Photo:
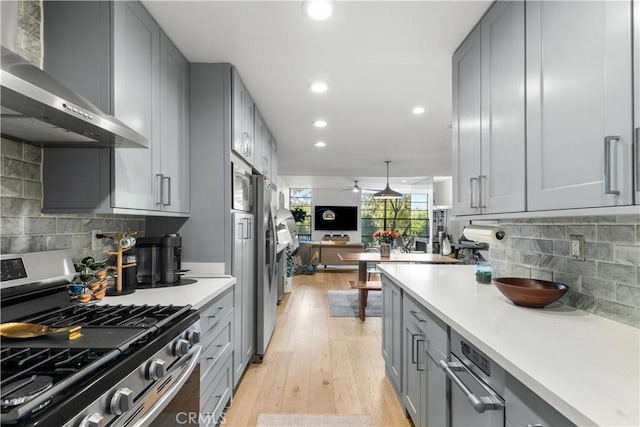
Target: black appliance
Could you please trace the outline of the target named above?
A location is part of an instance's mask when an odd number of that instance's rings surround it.
[[[181,268],[181,252],[182,242],[179,234],[173,234],[156,237],[142,237],[137,239],[137,276],[139,285],[155,286],[159,284],[175,284],[180,282],[181,276],[184,271]]]
[[[32,426],[127,426],[148,425],[177,393],[197,366],[201,350],[199,316],[190,306],[79,304],[67,290],[69,281],[76,275],[68,251],[49,251],[36,253],[0,256],[2,278],[1,287],[2,322],[25,322],[42,324],[52,327],[80,325],[82,336],[72,341],[63,333],[40,337],[23,339],[2,338],[0,348],[1,380],[0,384],[1,424],[19,427]]]

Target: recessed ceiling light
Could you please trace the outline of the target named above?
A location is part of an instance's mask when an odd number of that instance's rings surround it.
[[[321,148],[326,146],[326,143],[322,141],[319,141],[314,144],[317,147]]]
[[[333,6],[331,1],[325,0],[308,0],[303,3],[303,9],[307,14],[310,17],[315,20],[325,20],[331,16],[333,11]]]
[[[407,180],[403,180],[400,182],[405,183],[407,182]]]
[[[417,106],[413,108],[412,113],[417,115],[418,114],[423,114],[425,112],[425,108],[421,106]]]
[[[323,93],[327,91],[328,90],[328,86],[325,82],[317,81],[318,82],[314,82],[309,85],[311,91],[315,93]]]
[[[327,126],[327,122],[325,120],[319,119],[320,120],[316,120],[313,122],[313,126],[317,127],[322,128]]]

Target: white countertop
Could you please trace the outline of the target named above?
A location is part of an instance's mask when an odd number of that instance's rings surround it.
[[[640,426],[640,330],[620,323],[557,303],[540,310],[516,306],[503,296],[494,285],[476,284],[473,265],[419,265],[379,264],[378,268],[404,290],[499,364],[515,377],[577,425],[624,426]]]
[[[236,283],[236,278],[228,276],[229,277],[204,278],[188,277],[197,281],[196,283],[185,285],[143,289],[136,289],[136,292],[128,295],[105,297],[100,303],[113,305],[120,304],[130,305],[131,304],[154,304],[182,306],[190,304],[196,309],[200,309],[216,297],[232,286]]]

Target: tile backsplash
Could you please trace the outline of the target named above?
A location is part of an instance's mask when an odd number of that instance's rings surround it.
[[[99,230],[103,232],[136,231],[141,235],[145,228],[145,216],[102,214],[41,214],[43,189],[41,168],[42,164],[42,148],[2,138],[0,142],[1,211],[0,234],[0,253],[19,253],[48,250],[63,249],[71,250],[75,262],[90,254],[97,259],[106,259],[105,251],[112,248],[109,239],[104,239],[99,250],[92,251],[91,230]]]
[[[557,281],[568,285],[570,289],[561,301],[570,306],[636,327],[640,327],[640,214],[636,215],[512,219],[499,221],[510,237],[504,244],[492,245],[490,252],[492,266],[499,276],[515,276]],[[570,235],[584,235],[584,261],[570,259]]]

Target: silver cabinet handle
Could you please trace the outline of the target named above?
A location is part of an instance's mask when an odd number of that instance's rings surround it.
[[[478,179],[477,177],[473,177],[471,178],[470,179],[470,208],[476,208],[478,207],[476,197],[477,190],[478,186],[477,183]]]
[[[534,424],[529,423],[525,426],[530,427],[544,427],[544,425],[540,423],[536,423]]]
[[[251,239],[252,237],[252,222],[250,218],[245,218],[245,221],[247,221],[247,235],[246,239]]]
[[[423,323],[427,322],[427,319],[424,319],[417,315],[421,312],[414,310],[410,310],[410,314],[412,314],[419,322]]]
[[[618,141],[619,143],[620,137],[618,136],[607,136],[604,140],[604,178],[605,194],[612,195],[619,195],[620,191],[611,189],[611,141]]]
[[[244,240],[245,239],[244,226],[244,220],[239,220],[241,221],[236,224],[239,226],[240,226],[240,233],[238,233],[239,238],[240,240]]]
[[[482,413],[488,410],[501,410],[505,405],[492,395],[487,396],[478,396],[471,391],[455,373],[457,371],[465,371],[472,376],[470,372],[462,363],[456,362],[448,362],[444,360],[440,360],[439,365],[450,379],[454,383],[459,387],[473,407],[477,413]],[[479,386],[480,384],[486,391],[486,386],[478,381]]]
[[[420,334],[411,334],[412,339],[411,350],[411,363],[414,364],[416,363],[416,357],[415,359],[416,354],[415,347],[416,337],[420,336],[418,335]]]
[[[170,206],[171,204],[171,178],[170,176],[164,177],[163,175],[163,182],[165,181],[167,182],[167,186],[168,192],[167,190],[168,198],[168,202],[166,203],[164,203],[164,184],[163,187],[163,205],[166,206]]]
[[[164,175],[162,174],[156,174],[156,184],[157,190],[156,205],[163,205],[164,197],[164,190],[163,186],[164,182]]]
[[[420,372],[424,371],[424,368],[421,368],[420,365],[420,345],[421,341],[423,343],[427,340],[423,339],[419,339],[417,340],[416,341],[416,354],[417,352],[416,361],[416,369],[419,373]]]
[[[487,182],[487,176],[485,175],[479,175],[478,177],[479,199],[479,208],[483,209],[487,208],[486,197],[487,199],[487,190],[486,186]]]

